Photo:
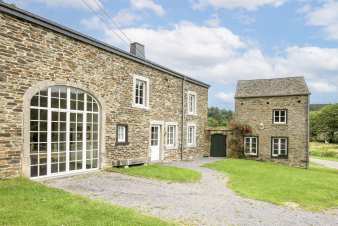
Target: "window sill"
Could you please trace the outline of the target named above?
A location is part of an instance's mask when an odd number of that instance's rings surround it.
[[[166,150],[175,150],[179,148],[176,146],[166,146]]]
[[[245,156],[256,157],[258,157],[258,154],[256,154],[244,153]]]
[[[124,146],[129,145],[129,142],[117,142],[116,141],[115,146]]]
[[[149,106],[134,104],[132,104],[133,109],[134,108],[137,108],[145,110],[148,110],[146,111],[150,110]]]
[[[187,113],[188,116],[197,116],[197,113]]]
[[[289,124],[285,123],[272,123],[272,125],[285,125],[285,126]]]
[[[186,148],[196,148],[198,146],[195,144],[190,144],[186,145]]]

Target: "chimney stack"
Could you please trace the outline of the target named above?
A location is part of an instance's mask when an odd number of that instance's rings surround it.
[[[137,42],[134,42],[130,44],[130,53],[135,56],[139,58],[145,59],[145,50],[144,45],[141,44]]]

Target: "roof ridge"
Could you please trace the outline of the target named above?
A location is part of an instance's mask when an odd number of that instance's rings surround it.
[[[237,81],[251,81],[266,80],[273,80],[284,79],[297,78],[301,78],[305,79],[305,77],[303,76],[290,76],[286,77],[278,77],[266,78],[250,79],[242,79]]]

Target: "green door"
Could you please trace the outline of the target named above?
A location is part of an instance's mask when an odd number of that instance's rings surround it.
[[[213,157],[225,157],[226,155],[226,136],[221,134],[213,134],[211,137],[211,145],[210,156]]]

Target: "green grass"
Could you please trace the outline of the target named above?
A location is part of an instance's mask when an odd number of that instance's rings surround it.
[[[111,171],[129,175],[132,176],[144,177],[145,178],[162,180],[172,182],[196,182],[200,180],[201,176],[202,175],[198,172],[193,170],[175,167],[173,166],[167,166],[159,164],[151,164],[149,165],[135,166],[127,168],[112,168]]]
[[[79,196],[68,193],[58,189],[49,188],[41,184],[21,178],[6,180],[0,180],[0,225],[20,226],[18,225],[33,226],[58,226],[62,225],[66,226],[71,225],[120,225],[148,225],[152,226],[163,225],[171,225],[156,218],[143,215],[133,210],[115,206],[99,201],[95,201]]]
[[[338,161],[338,144],[328,144],[315,142],[311,142],[310,145],[310,153],[311,157],[314,157],[327,160]]]
[[[303,208],[310,210],[320,210],[338,207],[338,171],[324,168],[311,163],[309,170],[290,167],[278,164],[246,160],[240,160],[230,159],[216,162],[204,165],[204,166],[221,172],[229,176],[230,180],[228,186],[239,194],[245,197],[266,201],[278,204],[296,203]]]

